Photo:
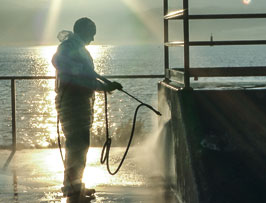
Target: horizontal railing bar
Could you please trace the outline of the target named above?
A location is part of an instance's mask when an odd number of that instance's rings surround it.
[[[12,151],[5,163],[3,167],[5,169],[7,168],[13,157],[16,151],[16,138],[17,140],[16,133],[16,89],[15,91],[16,80],[25,80],[44,79],[56,79],[56,77],[54,76],[0,76],[0,80],[11,80],[11,99],[12,107],[11,105],[12,111]],[[163,78],[166,76],[164,75],[103,75],[104,77],[111,78]]]
[[[197,77],[195,76],[202,77],[207,77],[226,76],[266,76],[266,66],[251,66],[247,67],[219,67],[191,68],[189,70],[190,77]],[[174,75],[178,73],[184,73],[184,68],[172,68],[174,69],[169,69],[169,72],[173,72],[172,75]]]
[[[17,80],[21,80],[36,79],[54,79],[57,77],[53,76],[0,76],[0,80],[14,80],[12,79]]]
[[[206,46],[223,45],[264,45],[266,44],[266,40],[239,40],[237,41],[190,41],[189,44],[191,46]],[[180,41],[173,41],[171,42],[167,42],[166,41],[165,46],[173,47],[180,46],[184,46],[184,42]]]
[[[189,73],[190,77],[230,77],[249,76],[266,76],[266,66],[250,66],[248,67],[219,67],[199,68],[191,68],[189,69]],[[175,68],[173,69],[169,69],[169,75],[174,76],[181,73],[181,74],[185,72],[183,68]]]
[[[104,77],[109,78],[126,78],[124,79],[129,78],[163,78],[166,76],[162,74],[160,75],[103,75]]]
[[[256,66],[252,67],[229,67],[209,68],[191,68],[189,69],[189,73],[190,77],[230,77],[257,76],[266,76],[266,67],[262,66]]]
[[[0,80],[13,80],[11,79],[18,80],[24,80],[41,79],[54,79],[57,77],[53,76],[0,76]],[[163,75],[103,75],[104,77],[109,78],[162,78],[165,76]]]
[[[190,15],[189,14],[188,19],[192,20],[196,20],[213,19],[244,19],[251,18],[249,19],[256,18],[266,18],[266,13],[256,13],[252,14],[206,14],[204,15],[200,14]],[[173,20],[174,19],[181,19],[185,18],[181,15],[179,15],[173,18],[166,18],[166,16],[165,15],[165,19]]]
[[[181,15],[182,17],[184,13],[184,9],[182,9],[180,10],[172,11],[168,13],[168,14],[164,16],[164,19],[170,20],[171,19],[178,19]]]
[[[242,19],[251,18],[266,18],[266,13],[257,13],[255,14],[217,14],[201,15],[189,15],[189,19],[239,19],[244,18]]]
[[[188,44],[191,46],[204,46],[221,45],[261,45],[266,44],[266,40],[238,40],[236,41],[193,41]]]

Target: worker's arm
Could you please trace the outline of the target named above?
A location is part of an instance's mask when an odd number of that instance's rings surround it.
[[[59,54],[55,54],[52,59],[52,63],[57,70],[59,74],[63,77],[67,78],[67,82],[71,81],[70,82],[74,85],[76,85],[99,91],[108,91],[108,92],[112,91],[116,89],[122,89],[122,85],[116,82],[112,82],[95,72],[92,68],[93,67],[86,67],[86,64],[76,62],[69,57]],[[99,79],[100,81],[96,80]]]
[[[116,89],[121,90],[123,88],[121,84],[115,81],[112,82],[110,81],[106,78],[102,76],[95,72],[97,75],[96,77],[100,80],[104,82],[106,85],[111,86],[109,87],[113,90],[109,90],[112,91]]]

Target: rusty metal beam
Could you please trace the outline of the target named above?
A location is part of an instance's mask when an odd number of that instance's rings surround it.
[[[266,40],[237,40],[233,41],[191,41],[189,42],[189,46],[212,46],[217,45],[221,46],[232,45],[266,45]],[[166,42],[165,45],[166,46],[171,47],[184,46],[184,42],[180,41],[174,41],[170,42]]]
[[[255,13],[253,14],[211,14],[201,15],[203,14],[190,15],[188,16],[189,20],[199,20],[216,19],[245,19],[250,18],[248,19],[261,18],[266,18],[266,13]],[[171,15],[171,13],[168,13],[168,14],[164,16],[164,18],[169,20],[184,19],[184,17],[180,12],[179,16],[178,14],[174,15]]]
[[[190,62],[190,46],[189,41],[190,43],[189,28],[189,18],[188,20],[189,12],[189,4],[188,0],[183,0],[184,18],[183,23],[183,27],[184,45],[184,78],[185,88],[190,88],[190,82],[189,78],[190,78],[189,74]]]
[[[165,76],[168,68],[169,70],[169,50],[168,46],[164,46],[164,72]],[[166,19],[165,18],[163,22],[164,24],[164,42],[167,42],[169,39],[169,29],[168,20]],[[163,15],[166,15],[168,12],[168,0],[164,0],[163,3]]]
[[[182,16],[184,15],[184,9],[179,10],[173,11],[172,11],[168,13],[164,14],[164,19],[169,20],[178,19]]]
[[[239,77],[258,76],[266,76],[266,67],[262,66],[258,66],[256,67],[231,67],[203,68],[190,68],[189,72],[191,77]]]

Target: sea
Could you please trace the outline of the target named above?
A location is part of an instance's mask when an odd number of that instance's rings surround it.
[[[16,107],[17,151],[8,171],[0,171],[0,202],[64,202],[60,189],[63,179],[63,166],[57,146],[57,114],[54,101],[56,94],[54,90],[55,80],[35,79],[37,80],[16,80]],[[88,187],[96,187],[98,191],[96,202],[138,202],[153,203],[177,202],[168,197],[159,199],[163,196],[168,196],[169,192],[165,193],[162,186],[164,179],[163,163],[160,159],[160,147],[159,138],[158,116],[145,107],[139,111],[136,124],[136,134],[133,140],[133,146],[120,172],[115,176],[110,176],[105,169],[99,162],[102,145],[105,139],[104,98],[102,92],[96,93],[94,122],[91,131],[91,146],[87,158],[87,164],[83,180]],[[100,75],[164,75],[164,57],[162,45],[145,45],[125,46],[103,45],[91,45],[87,47],[94,60],[96,70]],[[0,77],[5,76],[55,76],[55,70],[51,63],[51,59],[56,50],[57,46],[37,46],[33,47],[0,47]],[[266,46],[242,46],[190,47],[190,67],[230,67],[253,66],[265,66],[266,60]],[[131,131],[133,115],[136,107],[139,103],[122,92],[116,91],[108,95],[108,106],[109,124],[113,145],[110,163],[112,171],[120,160]],[[12,142],[11,89],[11,80],[0,80],[0,163],[4,164],[10,153],[9,149]],[[114,79],[123,85],[123,89],[133,95],[140,100],[157,108],[158,102],[157,85],[163,78]],[[200,78],[196,80],[191,79],[191,83],[208,87],[213,83],[221,83],[234,85],[243,84],[249,87],[251,83],[265,85],[266,77],[247,77],[245,78]],[[183,47],[170,48],[170,68],[183,68]],[[60,135],[63,144],[64,140],[61,130]]]
[[[55,109],[54,99],[56,95],[54,88],[55,81],[53,79],[47,80],[16,80],[16,109],[17,143],[18,148],[47,148],[56,147],[57,137],[56,127],[57,113]],[[162,45],[145,45],[125,46],[103,45],[91,45],[87,47],[90,52],[94,60],[96,70],[99,74],[106,75],[160,75],[164,74],[164,57]],[[34,46],[32,47],[0,47],[0,76],[55,76],[55,69],[51,63],[51,59],[58,46]],[[195,47],[190,47],[190,63],[191,67],[228,67],[251,66],[263,66],[266,62],[266,47],[262,45],[258,46],[239,46]],[[131,131],[132,122],[134,111],[139,103],[121,92],[114,92],[108,96],[108,104],[109,126],[115,145],[120,146],[125,144]],[[0,147],[4,148],[10,146],[12,142],[11,113],[11,80],[0,80]],[[146,78],[144,79],[111,79],[120,82],[123,86],[124,90],[135,96],[140,100],[157,108],[157,83],[164,78]],[[92,146],[101,146],[105,139],[104,104],[104,98],[102,93],[97,93],[94,109],[95,110],[94,123],[92,129]],[[139,111],[136,127],[136,137],[134,142],[138,144],[146,135],[150,133],[157,124],[157,118],[152,112],[144,108]],[[251,77],[244,78],[200,78],[195,82],[192,78],[192,83],[223,82],[223,83],[234,82],[258,82],[263,83],[266,81],[264,77],[257,78]],[[183,47],[170,48],[170,68],[176,68],[183,67]]]

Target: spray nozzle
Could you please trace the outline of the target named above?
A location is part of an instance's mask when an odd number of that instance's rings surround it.
[[[155,113],[160,116],[162,116],[162,115],[159,111],[155,110]]]
[[[149,108],[155,113],[159,116],[163,116],[162,115],[159,111],[155,109],[151,106],[147,104],[143,103],[143,104]]]
[[[124,90],[123,89],[119,89],[120,91],[125,93],[126,94],[140,103],[151,109],[153,111],[158,115],[161,116],[162,114],[158,111],[156,110],[151,106],[145,103],[144,103],[135,97]]]

